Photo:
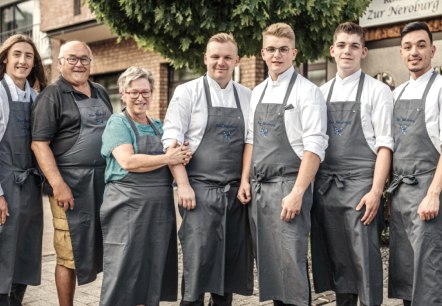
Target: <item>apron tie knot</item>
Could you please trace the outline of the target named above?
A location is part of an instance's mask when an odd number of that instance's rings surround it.
[[[258,193],[260,193],[261,189],[261,185],[264,179],[264,177],[263,173],[257,173],[254,178],[255,179],[251,179],[255,182],[256,182],[255,188],[255,192]]]
[[[344,179],[341,175],[333,173],[328,176],[326,181],[322,184],[318,190],[318,192],[322,195],[323,195],[328,191],[331,186],[332,182],[336,182],[335,183],[338,189],[340,189],[344,188]]]
[[[30,174],[32,174],[37,175],[41,182],[43,179],[43,178],[41,174],[37,169],[33,168],[30,168],[23,171],[18,172],[14,172],[15,183],[19,185],[19,186],[23,186],[24,182],[26,181]]]
[[[387,190],[387,193],[393,193],[395,189],[397,189],[401,183],[404,183],[408,185],[415,185],[419,182],[418,181],[414,175],[400,175],[394,174],[393,180]]]
[[[225,185],[222,191],[224,193],[228,193],[231,188],[231,184],[230,183],[226,185]]]

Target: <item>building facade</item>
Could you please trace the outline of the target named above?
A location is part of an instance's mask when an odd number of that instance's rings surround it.
[[[50,80],[58,78],[58,55],[60,46],[63,42],[71,40],[79,40],[87,42],[93,51],[93,59],[91,63],[91,78],[105,86],[108,90],[116,111],[120,110],[120,100],[118,91],[117,78],[129,66],[140,66],[148,69],[153,73],[155,81],[155,87],[153,99],[149,112],[152,117],[163,119],[174,88],[181,83],[196,77],[191,71],[183,70],[175,70],[170,64],[169,60],[154,52],[140,49],[133,39],[118,40],[105,25],[97,22],[94,16],[83,1],[77,0],[40,0],[41,21],[40,26],[41,31],[45,32],[50,39],[52,54],[52,64],[50,70]],[[237,80],[246,86],[253,88],[264,78],[264,64],[261,59],[254,58],[243,58],[235,75]],[[203,53],[200,58],[203,62]]]
[[[87,6],[86,1],[76,0],[0,0],[0,40],[3,41],[13,33],[24,33],[32,36],[40,51],[46,68],[49,81],[55,80],[58,76],[58,57],[60,45],[65,41],[78,40],[88,42],[94,55],[91,65],[91,78],[105,86],[111,97],[115,111],[120,111],[120,97],[118,91],[117,79],[120,73],[130,66],[134,65],[143,67],[152,71],[156,82],[150,113],[152,117],[163,119],[174,89],[180,84],[198,76],[185,69],[176,70],[172,67],[169,60],[154,52],[140,49],[133,39],[118,40],[106,25],[98,22]],[[366,43],[369,50],[368,56],[363,62],[363,68],[365,72],[387,83],[392,89],[407,80],[408,73],[399,56],[400,30],[407,22],[417,19],[426,21],[434,33],[434,43],[437,49],[442,49],[442,5],[439,5],[439,0],[373,0],[359,23],[366,29]],[[251,89],[261,82],[267,75],[265,65],[260,56],[242,58],[233,78]],[[299,68],[301,72],[319,86],[336,75],[336,67],[331,61],[324,58]],[[440,72],[442,65],[442,57],[437,54],[434,60],[435,68]]]
[[[442,3],[438,0],[372,0],[364,15],[359,21],[360,25],[364,27],[365,33],[366,44],[369,50],[367,58],[363,62],[363,70],[370,75],[375,76],[386,83],[392,88],[396,87],[409,79],[409,73],[400,57],[400,31],[406,23],[413,21],[423,21],[427,23],[433,35],[433,40],[436,47],[436,54],[432,62],[433,66],[437,72],[441,73],[442,63]]]

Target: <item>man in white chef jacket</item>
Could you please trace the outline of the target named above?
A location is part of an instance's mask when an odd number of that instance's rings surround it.
[[[220,33],[210,37],[203,60],[207,68],[207,74],[197,79],[178,86],[175,91],[166,114],[164,126],[163,143],[165,149],[175,142],[180,143],[188,142],[193,155],[189,165],[171,167],[177,186],[178,203],[183,220],[179,232],[183,253],[183,276],[181,305],[204,305],[204,292],[211,292],[211,305],[232,305],[232,293],[251,295],[253,291],[253,255],[246,207],[241,204],[236,197],[241,175],[242,155],[245,141],[247,117],[251,90],[231,80],[233,72],[239,60],[236,41],[231,34]]]
[[[431,32],[425,22],[413,22],[406,25],[401,31],[400,55],[409,71],[410,76],[409,80],[394,90],[394,120],[393,133],[395,144],[395,151],[393,155],[393,179],[389,190],[392,194],[390,225],[389,297],[402,299],[405,305],[421,306],[419,305],[431,306],[442,305],[442,218],[439,213],[440,205],[440,195],[442,188],[442,161],[440,157],[442,136],[442,77],[433,70],[431,63],[436,51]]]
[[[256,87],[252,93],[246,144],[244,153],[242,177],[238,196],[243,204],[248,204],[252,233],[258,270],[260,301],[273,300],[275,305],[309,305],[311,300],[307,266],[308,238],[310,230],[310,212],[312,204],[312,194],[311,185],[327,147],[326,122],[326,109],[325,102],[319,88],[295,71],[293,65],[297,52],[295,45],[295,33],[289,25],[284,23],[276,23],[268,27],[263,33],[263,46],[261,53],[269,72],[269,77]]]
[[[336,292],[336,305],[341,306],[357,306],[359,298],[360,305],[381,305],[383,296],[382,261],[380,251],[380,229],[383,225],[381,200],[386,180],[389,174],[393,145],[393,139],[391,134],[393,103],[393,95],[388,86],[361,71],[361,62],[367,55],[368,51],[365,45],[363,28],[356,24],[347,21],[336,28],[330,52],[337,65],[337,76],[320,87],[327,104],[329,145],[315,181],[314,196],[314,203],[312,211],[312,258],[315,292],[321,292],[332,290]]]

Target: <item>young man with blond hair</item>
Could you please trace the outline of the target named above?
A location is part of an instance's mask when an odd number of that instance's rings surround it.
[[[393,102],[393,96],[387,85],[361,72],[361,62],[367,55],[368,50],[365,46],[363,29],[357,24],[346,22],[336,28],[330,52],[337,65],[337,76],[320,87],[327,104],[329,145],[314,184],[314,204],[312,210],[312,255],[315,292],[334,290],[337,298],[336,302],[337,306],[356,306],[359,298],[360,304],[366,306],[381,305],[383,294],[382,262],[380,251],[379,230],[381,225],[380,202],[390,167],[393,144],[391,129]]]
[[[246,132],[245,128],[249,106],[250,90],[232,80],[233,71],[239,60],[236,42],[231,34],[220,33],[213,36],[208,42],[204,59],[207,70],[206,75],[177,87],[172,98],[165,118],[163,144],[166,149],[176,142],[181,144],[187,141],[194,156],[186,167],[182,165],[172,166],[171,170],[177,184],[178,202],[183,220],[179,232],[183,253],[183,276],[181,305],[204,305],[204,292],[211,292],[211,305],[224,305],[228,306],[232,304],[232,292],[250,296],[253,292],[253,256],[246,208],[236,199],[241,173],[242,156]]]
[[[243,160],[243,170],[238,197],[243,204],[248,204],[254,246],[259,278],[260,301],[273,300],[275,305],[290,305],[305,306],[310,304],[311,299],[307,265],[308,239],[310,228],[310,211],[312,204],[311,184],[327,147],[326,122],[326,110],[325,103],[319,88],[295,71],[293,65],[297,52],[295,45],[295,35],[289,24],[277,23],[268,27],[263,33],[263,47],[261,53],[269,71],[269,77],[255,88],[252,93],[247,137]]]

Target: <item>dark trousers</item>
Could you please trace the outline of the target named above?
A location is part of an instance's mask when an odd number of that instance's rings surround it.
[[[27,286],[28,285],[20,284],[12,284],[11,291],[9,295],[7,294],[0,294],[0,306],[22,306],[22,303]]]
[[[211,292],[211,297],[208,306],[231,306],[232,304],[232,295],[231,293],[227,293],[223,296],[212,293]],[[186,301],[182,300],[180,304],[182,306],[204,306],[204,294],[201,294],[198,299],[197,301]]]
[[[339,306],[357,306],[358,299],[358,295],[356,294],[350,294],[336,293],[336,305]]]
[[[297,306],[293,304],[286,304],[280,301],[276,300],[274,300],[273,303],[274,306]]]
[[[7,294],[0,294],[0,306],[10,306],[9,299],[9,295]]]
[[[358,302],[358,295],[356,294],[348,294],[336,293],[336,305],[339,306],[357,306]],[[360,303],[361,306],[366,306],[362,303]]]

